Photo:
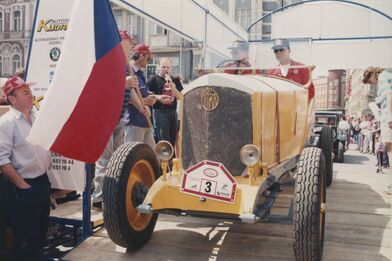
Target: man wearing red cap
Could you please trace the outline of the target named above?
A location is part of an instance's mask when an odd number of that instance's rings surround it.
[[[131,57],[133,63],[132,68],[138,79],[140,92],[145,106],[141,106],[139,98],[131,95],[131,100],[123,119],[124,127],[124,139],[126,143],[134,141],[142,142],[148,144],[154,149],[155,143],[152,126],[150,126],[147,119],[151,117],[151,112],[148,106],[152,106],[155,104],[156,100],[155,96],[149,95],[149,91],[143,71],[142,71],[146,66],[152,55],[147,45],[140,43],[134,47]]]
[[[137,97],[135,90],[133,88],[138,88],[138,82],[136,77],[130,76],[129,72],[127,72],[126,85],[125,92],[121,114],[119,118],[119,124],[118,124],[110,137],[105,149],[95,165],[94,191],[92,195],[93,204],[93,208],[97,210],[102,210],[102,203],[103,199],[102,195],[103,181],[108,164],[110,159],[114,152],[118,147],[124,143],[124,130],[120,120],[123,116],[130,101],[130,96]],[[132,50],[135,46],[136,42],[126,31],[119,30],[119,34],[121,38],[121,43],[127,60],[129,60]],[[126,65],[124,65],[124,70],[126,70]]]
[[[14,244],[12,254],[14,259],[18,260],[25,258],[30,258],[27,260],[38,260],[42,246],[45,242],[50,208],[50,183],[46,174],[52,161],[48,151],[27,142],[26,138],[30,131],[37,114],[32,110],[33,104],[33,97],[30,88],[30,84],[25,83],[20,77],[13,77],[6,82],[4,88],[4,92],[11,106],[10,110],[0,118],[0,170],[9,182],[12,217],[11,224],[14,240]]]

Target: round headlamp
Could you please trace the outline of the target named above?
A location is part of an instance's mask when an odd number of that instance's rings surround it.
[[[169,142],[162,140],[163,141],[159,141],[156,146],[155,149],[156,154],[159,160],[170,160],[172,157],[174,153],[174,151],[173,147]]]
[[[242,163],[247,166],[253,166],[257,164],[259,162],[261,154],[259,149],[254,145],[250,144],[243,146],[240,152],[240,158]]]

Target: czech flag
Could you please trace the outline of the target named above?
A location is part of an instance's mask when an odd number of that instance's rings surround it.
[[[77,0],[74,5],[65,39],[63,44],[61,56],[50,88],[46,95],[37,118],[27,139],[32,143],[67,157],[86,162],[95,162],[103,151],[111,134],[119,121],[125,89],[126,65],[124,52],[121,45],[118,30],[108,0]]]

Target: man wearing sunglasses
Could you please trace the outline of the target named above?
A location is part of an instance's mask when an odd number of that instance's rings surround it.
[[[290,58],[290,42],[286,39],[275,39],[272,48],[274,52],[275,56],[279,63],[275,68],[268,71],[268,74],[271,75],[288,79],[303,85],[307,84],[309,80],[310,76],[310,70],[301,63],[295,61]],[[309,92],[309,102],[314,96],[314,86],[312,82],[308,88]]]

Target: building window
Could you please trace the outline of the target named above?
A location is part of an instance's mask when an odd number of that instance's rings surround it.
[[[271,12],[278,8],[278,3],[275,1],[263,1],[262,7],[263,11]]]
[[[20,55],[18,54],[14,54],[12,58],[12,67],[13,69],[12,74],[19,68],[21,68],[21,62]]]
[[[21,31],[21,12],[19,11],[14,11],[13,14],[13,31]]]
[[[0,12],[0,32],[3,32],[3,14],[4,13]]]
[[[269,23],[269,25],[272,21],[272,15],[269,16],[263,19],[263,23]],[[263,16],[269,13],[270,12],[263,12]]]
[[[213,0],[214,4],[218,6],[221,9],[227,14],[229,14],[229,1],[225,0]]]
[[[163,27],[156,24],[154,26],[154,35],[167,35],[167,30],[163,28]]]
[[[242,27],[247,29],[249,26],[251,21],[250,10],[251,9],[240,8],[236,8],[235,13],[235,21],[242,26]]]
[[[239,24],[244,28],[247,29],[249,26],[251,22],[251,1],[249,0],[236,0],[235,3],[235,21]]]
[[[235,7],[236,9],[241,8],[250,9],[251,7],[251,0],[236,0],[235,3]]]
[[[113,14],[118,28],[121,29],[122,29],[122,10],[113,10]]]
[[[129,14],[127,20],[128,20],[127,23],[127,29],[128,33],[129,33],[133,36],[137,35],[137,19],[136,15],[132,14]]]
[[[265,35],[270,35],[271,33],[271,26],[269,23],[268,25],[264,24],[262,26],[262,34]]]

